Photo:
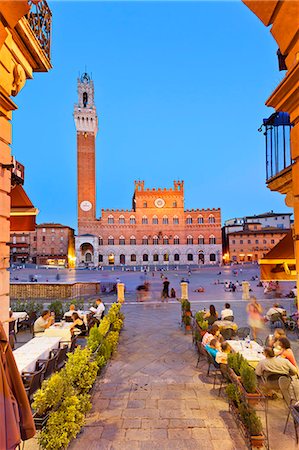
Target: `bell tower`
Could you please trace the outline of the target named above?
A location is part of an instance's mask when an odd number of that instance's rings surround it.
[[[96,220],[96,190],[95,167],[95,140],[98,129],[98,121],[94,99],[94,84],[89,75],[85,73],[77,80],[78,102],[74,107],[74,118],[77,134],[77,178],[78,192],[77,197],[78,219],[78,234],[86,233],[86,227],[87,223]]]

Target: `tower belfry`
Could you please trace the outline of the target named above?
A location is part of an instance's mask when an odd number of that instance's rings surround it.
[[[84,73],[77,81],[78,102],[74,107],[74,119],[77,132],[77,166],[78,204],[78,234],[84,233],[84,223],[96,220],[96,190],[95,167],[95,140],[98,129],[98,121],[94,99],[94,86],[93,82],[88,74]]]

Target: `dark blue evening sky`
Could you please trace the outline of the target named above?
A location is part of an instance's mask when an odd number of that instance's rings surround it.
[[[237,216],[258,214],[272,209],[281,212],[290,211],[284,204],[283,196],[269,191],[265,184],[265,149],[264,136],[256,131],[264,118],[273,112],[263,104],[285,74],[278,71],[276,52],[277,46],[269,31],[242,2],[57,2],[49,2],[53,13],[52,54],[53,70],[47,74],[35,74],[17,98],[19,110],[14,113],[13,153],[26,167],[25,187],[32,201],[40,211],[38,222],[59,222],[76,227],[76,134],[72,116],[74,104],[77,100],[77,76],[87,68],[95,83],[95,95],[99,121],[99,132],[97,138],[97,208],[99,216],[101,208],[130,208],[135,179],[144,179],[147,187],[171,187],[174,179],[183,179],[185,183],[185,208],[221,207],[223,220]]]

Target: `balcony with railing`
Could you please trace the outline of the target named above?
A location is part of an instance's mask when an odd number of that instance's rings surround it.
[[[38,2],[35,0],[31,0],[28,2],[31,7],[30,11],[27,16],[27,19],[32,30],[41,47],[46,54],[49,59],[50,59],[51,32],[51,26],[52,16],[51,11],[46,1],[42,0]]]
[[[275,112],[268,118],[263,120],[263,124],[258,131],[264,131],[266,146],[266,182],[269,188],[274,191],[278,191],[285,194],[290,190],[291,176],[291,169],[293,162],[291,157],[290,136],[292,125],[289,114],[284,112]]]

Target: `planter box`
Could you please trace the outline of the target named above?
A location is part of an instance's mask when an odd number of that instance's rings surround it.
[[[248,405],[253,406],[260,402],[261,401],[265,400],[265,398],[261,391],[257,388],[255,393],[248,393],[245,389],[241,382],[241,377],[236,375],[236,374],[233,369],[229,368],[228,372],[229,376],[230,379],[233,384],[237,385],[241,394],[242,398],[246,401]]]
[[[260,448],[264,446],[265,442],[265,438],[264,434],[262,434],[258,436],[252,436],[250,435],[248,430],[243,423],[237,408],[232,402],[229,402],[229,408],[231,413],[234,417],[238,425],[238,429],[240,430],[243,437],[249,448]]]

